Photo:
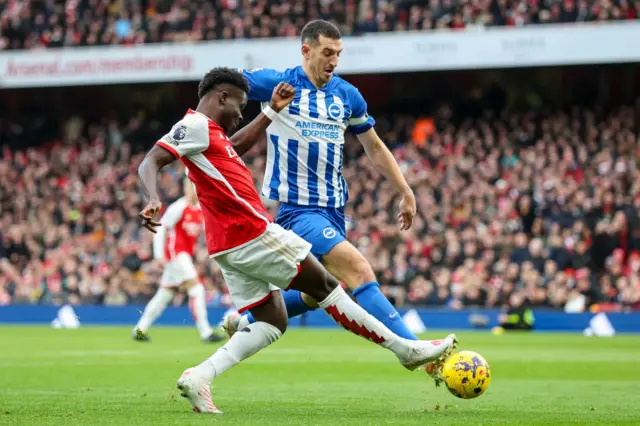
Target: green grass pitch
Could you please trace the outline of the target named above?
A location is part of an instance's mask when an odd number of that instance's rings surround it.
[[[271,347],[217,379],[213,390],[214,402],[226,414],[215,416],[194,414],[175,388],[176,379],[184,369],[198,363],[213,352],[216,346],[200,343],[193,328],[152,328],[153,343],[145,344],[131,341],[129,328],[83,328],[75,330],[57,330],[40,327],[0,327],[0,424],[23,425],[235,425],[397,425],[590,424],[623,425],[640,424],[640,336],[624,336],[602,339],[563,334],[523,334],[495,336],[487,332],[461,333],[461,349],[475,350],[485,356],[492,368],[492,382],[486,394],[474,400],[458,400],[443,388],[435,389],[424,373],[405,371],[390,353],[344,331],[292,330]],[[428,333],[430,338],[443,337],[445,332]]]

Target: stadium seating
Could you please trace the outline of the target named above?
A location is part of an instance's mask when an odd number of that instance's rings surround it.
[[[379,2],[368,0],[351,0],[346,2],[329,0],[297,2],[287,0],[267,1],[244,1],[232,0],[213,2],[200,0],[188,1],[156,1],[68,0],[64,2],[38,2],[30,0],[0,1],[0,49],[28,49],[61,47],[65,46],[154,43],[165,42],[188,42],[219,39],[289,37],[298,35],[303,25],[310,19],[330,19],[339,26],[346,36],[374,32],[416,30],[480,28],[490,26],[521,26],[533,24],[582,22],[612,20],[634,20],[640,15],[640,2],[607,2],[592,0],[553,2],[546,1],[434,0],[423,2],[391,0]]]
[[[351,187],[347,213],[350,238],[371,262],[386,294],[398,305],[445,305],[454,309],[470,306],[502,306],[514,292],[526,296],[534,306],[581,311],[594,301],[629,308],[640,308],[640,178],[634,158],[638,155],[637,117],[640,109],[619,107],[607,114],[579,108],[569,113],[486,114],[484,119],[458,122],[442,111],[431,117],[378,116],[378,130],[389,143],[416,193],[419,213],[411,232],[400,233],[394,220],[398,199],[389,185],[377,174],[357,144],[348,144],[344,174]],[[131,148],[138,145],[140,135],[124,125],[91,125],[76,117],[63,124],[59,141],[36,149],[3,151],[0,163],[0,303],[80,304],[91,303],[114,305],[145,302],[152,294],[161,270],[150,258],[151,234],[140,228],[137,214],[143,203],[135,171],[144,153]],[[212,306],[229,304],[221,276],[203,246],[198,253],[198,266],[209,289]],[[178,166],[164,175],[161,184],[167,203],[179,196],[182,173]],[[264,154],[256,148],[246,160],[257,178],[263,174]],[[21,139],[20,128],[7,126],[0,136],[8,141]]]

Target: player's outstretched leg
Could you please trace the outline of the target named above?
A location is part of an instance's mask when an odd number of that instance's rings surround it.
[[[189,307],[199,334],[202,341],[207,342],[215,342],[225,339],[220,333],[215,333],[209,323],[206,305],[206,291],[203,284],[195,280],[185,283],[185,284],[189,298]]]
[[[324,267],[310,254],[301,264],[301,270],[292,287],[308,294],[320,301],[319,305],[341,326],[354,334],[359,335],[392,351],[406,369],[413,370],[420,366],[447,356],[452,352],[457,341],[455,335],[452,334],[441,340],[425,341],[405,339],[396,335],[383,324],[350,299],[341,287],[336,279],[327,272]]]
[[[148,331],[151,326],[164,311],[173,298],[174,296],[174,291],[168,288],[160,287],[152,299],[147,304],[141,318],[138,322],[133,331],[133,339],[140,341],[149,341]]]
[[[345,240],[336,245],[322,257],[322,262],[331,275],[347,285],[362,308],[381,322],[395,334],[408,340],[418,340],[416,336],[410,331],[395,308],[381,292],[373,270],[366,259],[352,244]]]
[[[235,333],[227,343],[221,347],[209,358],[199,365],[186,370],[179,379],[177,385],[184,397],[188,398],[194,412],[221,413],[212,402],[210,385],[213,378],[220,375],[231,368],[279,339],[286,330],[287,324],[287,316],[284,303],[280,291],[274,291],[269,300],[251,310],[256,322],[248,325]]]

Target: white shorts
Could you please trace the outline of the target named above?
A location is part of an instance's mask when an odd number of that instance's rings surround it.
[[[239,248],[215,257],[225,280],[236,309],[241,312],[266,302],[271,296],[272,291],[280,289],[287,290],[300,271],[300,264],[308,255],[312,246],[292,231],[283,229],[280,225],[271,222],[263,234],[248,244]]]
[[[192,258],[188,253],[182,252],[179,253],[166,264],[161,278],[160,285],[163,287],[176,287],[189,280],[193,280],[198,278],[198,274],[193,262]]]

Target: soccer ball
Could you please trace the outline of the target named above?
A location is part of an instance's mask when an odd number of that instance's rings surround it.
[[[491,378],[490,367],[484,358],[477,353],[469,351],[461,351],[450,356],[445,362],[442,372],[447,389],[454,395],[463,399],[469,399],[478,397],[485,392],[489,385]]]

